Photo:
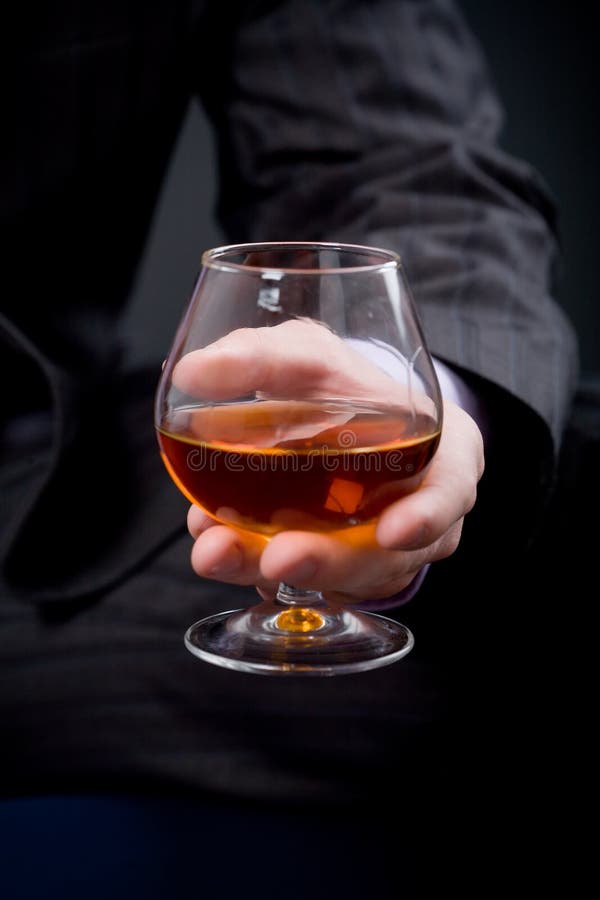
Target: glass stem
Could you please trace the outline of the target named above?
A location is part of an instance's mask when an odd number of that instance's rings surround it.
[[[327,602],[319,591],[301,589],[282,582],[279,586],[276,603],[285,607],[276,620],[277,627],[282,631],[307,633],[322,628],[325,623],[325,618],[317,609],[327,607]]]
[[[281,582],[278,589],[277,596],[277,600],[287,606],[293,606],[300,605],[304,606],[325,605],[326,601],[320,592],[315,590],[297,588],[284,582]]]

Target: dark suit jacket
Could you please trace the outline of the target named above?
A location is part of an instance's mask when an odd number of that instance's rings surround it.
[[[548,427],[558,442],[573,379],[572,335],[549,293],[555,246],[551,205],[538,177],[526,164],[509,158],[495,146],[501,115],[476,44],[449,3],[378,3],[273,2],[226,4],[136,3],[42,4],[43,10],[14,24],[9,60],[8,159],[2,167],[2,239],[6,263],[2,306],[4,383],[9,385],[6,415],[51,405],[55,421],[48,461],[21,458],[3,493],[2,553],[14,558],[14,577],[47,537],[57,491],[51,470],[97,504],[130,464],[120,449],[123,425],[135,442],[150,438],[150,416],[139,421],[128,411],[129,429],[113,410],[115,399],[122,406],[131,387],[120,382],[115,324],[132,284],[157,193],[190,95],[202,100],[216,126],[221,169],[220,218],[230,241],[282,238],[340,239],[393,247],[402,254],[433,353],[459,367],[500,387],[530,406],[546,424],[530,422],[529,430],[537,430],[538,458],[549,456]],[[173,529],[182,509],[157,467],[143,463],[143,501],[129,471],[107,501],[104,517],[118,533],[119,570],[136,561]],[[69,555],[65,571],[55,573],[60,591],[87,592],[108,576],[110,559],[87,559],[84,573]],[[60,548],[51,547],[39,591],[51,593],[52,569],[60,568]],[[124,506],[127,492],[137,525],[115,523],[115,508]],[[74,515],[62,486],[58,491],[65,518]],[[84,539],[75,556],[86,555]],[[135,445],[137,465],[144,453]]]
[[[486,531],[473,525],[456,560],[468,563],[495,547],[493,537],[510,529],[512,547],[527,543],[547,489],[574,378],[575,356],[571,330],[551,297],[551,272],[556,252],[553,209],[545,188],[528,164],[508,157],[496,144],[502,117],[478,47],[450,2],[296,0],[236,3],[113,0],[75,4],[57,1],[26,7],[5,25],[4,83],[9,93],[3,112],[2,218],[3,282],[0,321],[3,413],[14,434],[14,423],[51,420],[46,442],[22,435],[5,450],[1,477],[2,507],[3,612],[11,628],[4,658],[15,661],[48,635],[44,629],[69,619],[74,647],[90,646],[90,609],[105,622],[95,636],[108,648],[119,625],[142,641],[146,614],[130,611],[150,591],[150,619],[167,633],[166,549],[184,532],[185,505],[161,468],[152,427],[152,397],[158,372],[123,376],[117,335],[118,317],[127,301],[162,178],[188,102],[198,96],[216,129],[220,182],[218,214],[229,241],[280,239],[337,239],[392,247],[401,253],[433,353],[458,368],[486,397],[492,416],[490,453],[479,506]],[[181,772],[175,760],[138,749],[129,771]],[[192,580],[177,589],[188,598],[169,640],[176,640],[202,588]],[[240,782],[268,792],[262,767],[246,760]],[[185,761],[183,779],[204,783],[199,771]],[[59,668],[69,658],[51,627]],[[20,680],[8,699],[32,694]],[[233,694],[244,697],[245,676],[237,677]],[[267,718],[272,684],[261,696]],[[234,592],[220,589],[216,609]],[[14,757],[23,759],[23,743],[15,739]],[[147,725],[151,734],[164,727],[158,718]],[[311,787],[314,773],[292,783]],[[119,728],[106,725],[109,745]],[[229,785],[226,766],[216,782]],[[128,687],[136,698],[149,687]],[[85,755],[76,739],[72,756]],[[268,788],[279,791],[287,775]],[[189,684],[188,669],[176,684]],[[176,565],[188,565],[175,549]],[[382,709],[383,734],[390,724]]]

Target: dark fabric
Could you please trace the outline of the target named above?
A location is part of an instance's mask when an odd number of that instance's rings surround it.
[[[476,43],[451,2],[360,2],[299,2],[270,5],[237,33],[232,45],[233,66],[226,56],[212,81],[208,105],[220,127],[223,169],[220,213],[227,229],[237,237],[267,240],[290,234],[300,239],[337,238],[396,248],[403,259],[433,352],[441,358],[486,377],[527,402],[549,423],[558,438],[575,378],[573,336],[557,306],[550,300],[551,272],[556,253],[553,203],[539,176],[526,163],[506,156],[496,145],[502,114]]]
[[[118,314],[128,296],[156,198],[189,95],[185,73],[191,16],[186,4],[75,4],[59,2],[33,5],[24,15],[14,10],[5,27],[8,100],[1,189],[2,203],[0,233],[4,249],[5,279],[0,318],[2,382],[11,386],[0,416],[10,426],[13,416],[47,407],[53,416],[51,443],[41,454],[25,446],[4,452],[0,486],[2,497],[1,554],[9,581],[25,598],[79,596],[97,591],[131,568],[181,526],[180,511],[146,452],[142,464],[138,444],[148,447],[151,439],[151,391],[158,374],[145,377],[143,417],[139,415],[140,389],[122,380],[117,332]],[[87,496],[100,508],[85,539],[75,511]],[[158,486],[141,500],[140,489],[150,481]],[[126,418],[129,435],[122,444]]]
[[[451,3],[323,0],[226,4],[105,0],[79,4],[55,1],[13,13],[4,26],[7,99],[1,172],[3,271],[0,368],[7,400],[0,414],[9,429],[21,414],[51,413],[51,435],[43,446],[33,438],[3,445],[1,532],[3,568],[0,609],[3,788],[8,793],[90,785],[166,785],[215,794],[294,802],[361,803],[404,794],[409,770],[411,791],[461,781],[477,759],[485,761],[490,721],[501,727],[510,714],[495,689],[496,664],[505,650],[491,596],[505,597],[547,501],[561,428],[566,416],[575,367],[572,333],[550,296],[555,245],[552,205],[538,178],[525,164],[508,158],[494,146],[501,115],[477,47]],[[454,559],[433,568],[418,599],[400,612],[417,633],[417,647],[403,663],[362,676],[328,680],[263,679],[203,666],[182,648],[183,630],[202,614],[252,602],[253,592],[202,583],[189,569],[184,503],[161,468],[152,427],[152,397],[158,372],[125,377],[116,336],[119,315],[127,300],[161,180],[188,100],[194,93],[204,104],[217,130],[221,183],[219,213],[229,239],[342,239],[386,245],[401,252],[433,352],[459,368],[487,398],[493,426],[481,504],[468,520],[462,547]]]
[[[183,634],[188,625],[203,615],[249,604],[254,591],[202,583],[191,573],[188,558],[190,538],[181,538],[135,576],[87,607],[55,603],[38,612],[32,604],[3,602],[3,767],[8,792],[42,790],[48,783],[63,791],[74,785],[135,787],[147,783],[155,788],[193,786],[212,794],[253,799],[282,800],[301,805],[317,802],[368,802],[371,782],[386,773],[387,792],[394,792],[393,774],[400,758],[426,757],[429,736],[442,731],[445,709],[427,663],[428,630],[419,627],[420,652],[412,651],[404,664],[367,675],[328,679],[276,678],[239,674],[202,664],[183,648]],[[366,761],[377,758],[377,768],[370,771]]]

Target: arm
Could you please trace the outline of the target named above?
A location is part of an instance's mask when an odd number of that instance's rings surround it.
[[[471,546],[500,547],[498,540],[510,530],[512,551],[529,543],[543,510],[576,370],[575,346],[570,327],[551,296],[551,273],[556,251],[552,207],[538,178],[528,166],[507,156],[495,145],[502,117],[476,44],[452,4],[447,2],[290,2],[259,4],[234,38],[232,70],[219,82],[220,96],[205,97],[220,134],[221,189],[219,214],[231,240],[325,238],[370,243],[394,248],[402,255],[433,354],[453,367],[485,402],[490,427],[486,471],[481,487],[480,516]],[[454,474],[453,516],[441,515],[421,564],[448,554],[434,547],[444,533],[446,548],[456,546],[470,489],[480,474],[480,460],[470,435],[471,419],[459,417],[450,441],[463,461]],[[392,541],[382,525],[379,535],[385,546],[402,553],[410,543],[400,527]],[[263,554],[262,576],[280,577],[281,570],[269,566],[275,542]],[[198,542],[194,554],[196,569],[205,575],[209,570]],[[406,585],[406,557],[394,561]],[[416,534],[427,515],[422,509],[412,525]],[[196,536],[202,529],[192,512],[190,527]],[[515,440],[522,439],[527,451],[519,453]]]
[[[240,28],[232,44],[232,68],[215,79],[222,93],[205,98],[219,130],[221,171],[220,218],[231,240],[324,238],[356,241],[394,248],[402,255],[434,356],[498,387],[510,398],[516,397],[539,415],[558,446],[575,375],[575,351],[572,331],[550,294],[551,272],[556,252],[552,206],[538,177],[526,164],[508,157],[495,144],[502,118],[478,47],[452,3],[391,0],[338,3],[319,0],[249,5],[255,11]]]

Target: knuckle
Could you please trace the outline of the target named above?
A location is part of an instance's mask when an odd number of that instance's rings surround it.
[[[433,543],[436,538],[439,537],[439,527],[436,527],[435,518],[431,512],[423,511],[419,518],[419,523],[417,535],[417,539],[415,542],[415,547],[426,547]]]
[[[438,559],[442,559],[447,558],[455,553],[459,546],[462,533],[463,518],[450,528],[439,542],[437,550]]]

